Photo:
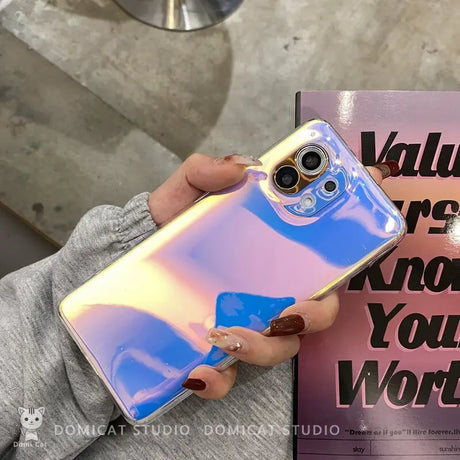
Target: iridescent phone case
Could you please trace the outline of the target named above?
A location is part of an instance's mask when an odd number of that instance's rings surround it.
[[[278,316],[282,310],[299,300],[319,297],[341,284],[396,245],[405,233],[405,221],[397,209],[333,129],[323,120],[312,120],[272,147],[261,159],[263,165],[249,169],[241,183],[223,192],[206,196],[135,248],[98,274],[63,300],[59,312],[70,332],[115,399],[128,421],[136,424],[149,422],[192,393],[181,386],[191,370],[202,363],[224,369],[235,360],[205,340],[208,328],[238,325],[262,332],[268,328],[270,320]],[[299,199],[306,190],[294,195],[283,194],[273,186],[273,169],[285,158],[311,142],[324,148],[329,158],[327,171],[310,186],[314,192],[326,178],[334,179],[341,188],[341,193],[316,212],[314,206],[309,208],[308,217],[299,212]]]

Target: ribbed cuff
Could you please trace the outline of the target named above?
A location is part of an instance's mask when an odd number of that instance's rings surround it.
[[[128,250],[138,244],[148,236],[156,231],[157,227],[150,214],[148,203],[149,194],[147,191],[132,198],[126,205],[123,210],[119,226],[119,232],[121,236],[121,240],[124,250]]]

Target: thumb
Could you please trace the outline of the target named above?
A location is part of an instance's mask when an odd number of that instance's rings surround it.
[[[236,184],[244,178],[246,167],[262,165],[259,160],[243,155],[232,155],[222,158],[215,158],[207,155],[195,153],[188,158],[167,180],[150,195],[149,200],[150,213],[157,225],[161,226],[185,208],[189,206],[205,192],[215,192]]]

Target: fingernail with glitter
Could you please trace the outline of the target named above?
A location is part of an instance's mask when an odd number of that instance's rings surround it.
[[[392,160],[391,160],[376,164],[375,167],[379,169],[381,171],[383,178],[384,179],[390,176],[396,176],[400,171],[399,165],[396,161]]]
[[[307,332],[309,327],[310,322],[308,318],[304,315],[296,314],[291,314],[272,320],[270,323],[270,330],[268,334],[271,337],[276,336],[280,336],[295,335],[303,332]]]
[[[221,329],[211,328],[208,332],[206,339],[209,344],[216,346],[226,351],[245,353],[248,349],[248,345],[247,341],[243,338],[239,336]]]
[[[237,154],[232,154],[219,159],[216,161],[223,162],[228,162],[239,165],[248,166],[261,166],[262,162],[256,158],[252,156],[243,155]]]

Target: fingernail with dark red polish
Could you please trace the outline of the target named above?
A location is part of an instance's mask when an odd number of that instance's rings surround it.
[[[306,329],[306,324],[304,318],[297,314],[293,314],[285,316],[272,320],[270,323],[270,330],[268,336],[282,336],[299,334]]]
[[[201,379],[187,378],[182,384],[183,387],[194,391],[202,391],[206,389],[206,383],[202,380]]]
[[[389,160],[381,163],[376,164],[375,167],[379,169],[381,171],[383,178],[384,179],[390,176],[396,176],[400,171],[399,163],[393,160]]]

